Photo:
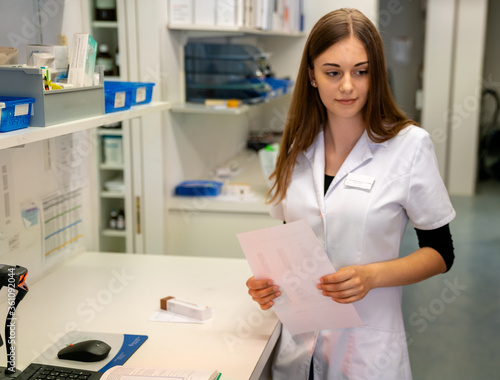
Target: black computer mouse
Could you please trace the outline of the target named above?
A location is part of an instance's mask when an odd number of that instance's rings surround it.
[[[108,344],[102,341],[98,340],[88,340],[69,345],[58,352],[58,358],[62,359],[85,362],[94,362],[99,361],[105,359],[108,355],[111,348]]]

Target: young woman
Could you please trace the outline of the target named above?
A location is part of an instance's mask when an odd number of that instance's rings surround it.
[[[439,173],[431,140],[427,132],[406,117],[395,104],[388,85],[382,40],[374,25],[361,12],[351,9],[340,9],[323,16],[313,28],[305,47],[274,176],[272,215],[286,222],[306,219],[323,245],[337,272],[318,279],[318,291],[336,303],[353,303],[363,322],[363,327],[320,331],[292,336],[283,326],[272,368],[274,379],[361,379],[402,380],[411,378],[404,323],[401,310],[401,286],[418,282],[449,270],[454,258],[452,241],[448,223],[456,216]],[[253,276],[247,282],[249,293],[264,311],[271,308],[275,299],[280,296],[279,279],[256,280]],[[417,231],[420,249],[404,257],[399,257],[400,245],[408,220]]]

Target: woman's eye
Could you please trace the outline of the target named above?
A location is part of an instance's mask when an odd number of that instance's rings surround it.
[[[368,74],[368,70],[360,70],[356,72],[358,73],[357,74],[361,76],[364,75]]]
[[[330,76],[334,77],[340,75],[340,72],[336,71],[331,71],[333,72],[328,72],[326,73],[329,77]]]

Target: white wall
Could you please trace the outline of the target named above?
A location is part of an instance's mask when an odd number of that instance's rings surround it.
[[[73,252],[68,250],[64,256],[55,255],[56,259],[43,257],[43,238],[42,200],[47,196],[65,190],[61,188],[53,166],[49,164],[49,146],[55,139],[27,144],[23,146],[0,151],[2,161],[8,160],[13,164],[9,179],[14,191],[14,197],[11,201],[13,219],[12,230],[0,230],[0,263],[25,265],[30,273],[28,283],[40,276],[45,270]],[[31,43],[55,44],[64,27],[62,22],[64,14],[75,6],[79,7],[79,0],[71,0],[71,6],[65,8],[63,0],[40,1],[40,10],[35,6],[38,2],[31,0],[19,0],[13,1],[1,0],[0,5],[0,46],[13,46],[19,48],[19,63],[26,63],[25,45]],[[83,203],[88,206],[83,208],[83,239],[73,246],[77,250],[97,248],[97,240],[90,223],[93,217],[94,205],[92,197],[95,188],[92,179],[94,177],[96,140],[85,132],[80,132],[85,138],[79,142],[83,145],[73,153],[75,159],[81,160],[87,170],[83,177],[89,184],[82,189]],[[37,224],[27,227],[21,219],[21,210],[27,205],[35,205],[39,211]],[[79,27],[78,18],[70,26]],[[67,22],[65,31],[71,29]],[[2,226],[5,220],[0,220]]]
[[[462,195],[474,195],[477,178],[477,155],[479,128],[479,120],[482,85],[482,74],[488,0],[458,0],[458,6],[456,44],[454,59],[454,70],[452,100],[449,108],[451,115],[449,150],[449,161],[447,177],[448,190],[451,194]]]
[[[487,0],[438,0],[440,1],[428,1],[423,96],[422,125],[431,133],[439,163],[440,171],[451,195],[474,195],[476,180],[480,101],[486,22]]]
[[[451,95],[453,64],[455,16],[455,0],[428,1],[426,28],[426,36],[423,84],[423,98],[421,122],[422,126],[431,134],[435,149],[442,177],[446,178],[448,153],[448,132],[449,116],[447,111],[450,103]]]
[[[16,1],[0,1],[0,45],[5,47],[10,46],[18,49],[18,59],[19,63],[26,63],[26,44],[31,44],[40,43],[40,30],[38,20],[36,16],[36,9],[33,4],[33,0],[20,0]]]

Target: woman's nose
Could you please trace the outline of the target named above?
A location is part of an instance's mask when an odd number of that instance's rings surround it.
[[[353,87],[352,83],[352,79],[350,75],[348,74],[346,74],[342,79],[340,90],[341,92],[345,92],[347,93],[352,91]]]

